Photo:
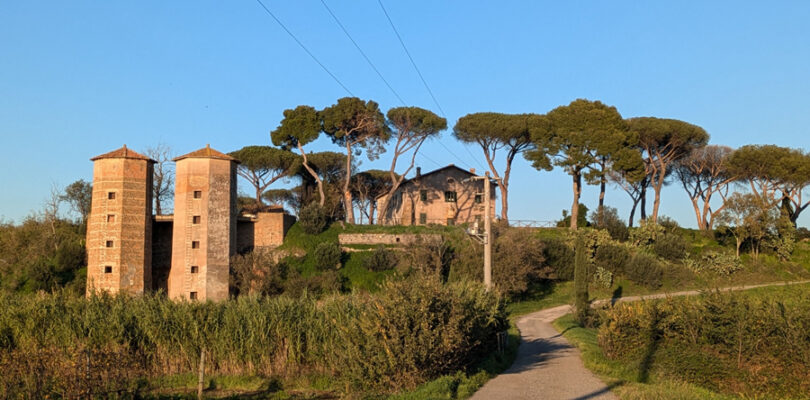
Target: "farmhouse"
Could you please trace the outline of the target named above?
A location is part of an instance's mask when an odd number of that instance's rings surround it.
[[[380,223],[390,225],[418,225],[435,224],[450,225],[466,223],[482,223],[485,214],[484,183],[483,179],[478,179],[474,169],[468,171],[451,164],[445,167],[423,174],[421,168],[417,168],[415,177],[404,182],[393,195],[386,210],[382,209],[384,201],[388,199],[386,194],[377,198],[377,208],[381,214]],[[495,189],[493,184],[489,200],[491,213],[490,217],[494,217]]]

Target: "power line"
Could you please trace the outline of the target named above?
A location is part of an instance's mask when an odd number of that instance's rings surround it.
[[[334,13],[328,6],[325,1],[326,0],[321,0],[322,5],[323,5],[344,33],[354,45],[359,52],[388,88],[402,104],[404,107],[406,104],[405,102],[401,97],[383,76],[382,74],[358,44],[349,33],[345,27]]]
[[[286,27],[265,5],[261,0],[256,0],[259,5],[263,8],[265,12],[277,22],[281,27],[318,65],[350,95],[354,97],[354,94],[331,72],[309,49]]]
[[[378,0],[378,3],[389,22],[400,43],[411,63],[431,97],[442,115],[446,118],[445,112],[439,104],[437,100],[418,67],[406,46],[388,13],[387,12],[381,0]]]

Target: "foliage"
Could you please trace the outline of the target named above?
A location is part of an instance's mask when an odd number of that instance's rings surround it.
[[[503,178],[497,181],[501,192],[502,205],[501,219],[508,221],[508,190],[512,164],[515,157],[527,150],[535,147],[530,134],[530,128],[542,126],[545,122],[545,116],[533,114],[508,114],[488,112],[481,112],[465,115],[459,119],[453,129],[454,136],[459,140],[465,143],[476,143],[481,147],[490,170],[495,178]],[[505,150],[505,165],[501,176],[495,166],[495,159],[497,150]],[[546,157],[543,161],[538,158],[537,169],[551,170],[551,165]]]
[[[658,237],[652,245],[653,252],[663,259],[670,261],[681,261],[686,255],[689,245],[685,239],[678,233],[666,233]]]
[[[195,371],[201,348],[206,350],[206,373],[275,376],[291,376],[301,372],[317,370],[347,385],[383,392],[414,387],[430,379],[473,365],[493,348],[495,333],[506,329],[504,308],[500,299],[479,285],[461,284],[443,285],[431,279],[386,284],[379,294],[333,296],[317,301],[307,296],[295,299],[287,297],[265,298],[246,296],[222,303],[176,302],[161,296],[96,296],[86,299],[61,293],[32,296],[0,295],[0,359],[4,373],[0,375],[0,393],[5,397],[46,397],[55,395],[75,377],[75,371],[113,379],[108,385],[126,384],[131,381],[114,379],[119,372],[127,377],[168,375]],[[82,361],[89,350],[90,370]]]
[[[736,239],[737,256],[739,257],[742,243],[750,240],[752,253],[755,259],[759,253],[762,242],[773,229],[776,218],[776,209],[764,203],[754,194],[733,193],[726,201],[726,208],[718,217],[718,223],[727,226]]]
[[[306,234],[314,235],[323,232],[326,228],[329,222],[326,214],[322,206],[313,202],[301,208],[298,217],[298,223]]]
[[[724,201],[727,196],[732,183],[739,178],[731,171],[728,164],[729,156],[733,151],[729,146],[709,145],[693,149],[690,153],[676,162],[675,167],[675,173],[691,201],[696,214],[698,228],[705,231],[712,229],[716,216],[724,209],[724,203],[717,207],[712,207],[712,197],[717,193]]]
[[[254,187],[256,205],[262,205],[262,196],[269,186],[280,179],[291,176],[296,173],[300,165],[300,157],[289,151],[269,146],[246,146],[238,150],[228,154],[240,161],[237,168],[238,174],[245,179]]]
[[[778,295],[761,297],[741,294],[712,292],[695,299],[674,299],[618,305],[606,311],[599,332],[599,344],[609,357],[633,365],[639,365],[641,375],[653,368],[662,376],[669,376],[713,390],[753,398],[807,397],[810,393],[806,377],[810,370],[810,304],[805,289],[785,289]]]
[[[721,252],[709,251],[694,257],[686,257],[683,261],[685,266],[697,273],[712,273],[720,275],[730,275],[742,269],[742,263],[740,259],[731,254]]]
[[[499,231],[493,247],[493,282],[496,288],[508,297],[513,298],[525,294],[528,290],[531,284],[544,277],[544,243],[528,230],[506,228]]]
[[[573,280],[574,276],[574,260],[575,256],[573,248],[565,240],[558,238],[548,238],[543,240],[544,245],[543,254],[546,264],[556,275],[559,280]]]
[[[626,264],[628,263],[631,257],[631,252],[626,246],[617,244],[606,244],[597,248],[595,256],[595,265],[597,269],[601,268],[614,274],[620,274],[624,273]]]
[[[602,229],[607,231],[610,235],[612,239],[619,241],[626,241],[629,236],[629,231],[623,220],[619,218],[617,208],[602,206],[591,214],[591,226],[597,229]]]
[[[613,273],[609,270],[598,265],[595,269],[593,276],[593,281],[597,284],[604,288],[610,288],[613,284],[614,277]]]
[[[230,263],[231,283],[237,293],[241,295],[254,294],[268,296],[281,294],[284,289],[284,282],[287,278],[288,272],[288,266],[282,261],[278,261],[272,250],[262,249],[256,249],[245,254],[233,256]]]
[[[605,179],[609,164],[614,165],[618,168],[628,168],[632,165],[641,163],[640,155],[632,148],[638,139],[628,131],[626,124],[617,110],[598,101],[591,101],[583,99],[578,99],[565,106],[558,107],[547,114],[547,120],[530,129],[535,148],[524,153],[525,157],[537,168],[545,169],[551,157],[554,165],[562,167],[574,179],[571,228],[576,229],[578,225],[578,209],[579,199],[582,189],[582,177],[591,182]]]
[[[83,180],[78,180],[65,187],[64,192],[59,198],[61,200],[69,203],[73,211],[79,215],[81,225],[86,222],[91,210],[92,194],[92,184]]]
[[[630,231],[629,238],[629,242],[636,247],[647,246],[653,244],[657,237],[664,234],[666,228],[650,220],[642,220],[639,227]]]
[[[653,256],[643,252],[637,252],[627,262],[624,269],[624,274],[632,281],[650,288],[655,289],[659,288],[663,282],[664,268],[657,259]]]
[[[342,250],[337,242],[322,242],[316,246],[311,256],[314,258],[316,267],[322,270],[339,269],[341,265],[342,254]]]
[[[588,255],[589,250],[586,247],[586,243],[582,235],[579,235],[576,241],[575,248],[574,273],[575,290],[574,307],[575,319],[583,326],[588,326],[590,319],[590,307],[588,291],[588,286],[589,276],[588,272],[590,265],[590,261]]]
[[[587,206],[581,203],[580,203],[578,207],[577,218],[577,226],[582,227],[589,227],[590,225],[587,220],[588,210],[589,210]],[[556,223],[556,227],[569,227],[571,224],[571,216],[568,210],[565,208],[562,212],[562,219]]]
[[[446,280],[450,272],[451,266],[456,256],[455,250],[451,243],[442,235],[437,240],[430,237],[419,236],[416,240],[406,246],[400,259],[398,267],[401,273],[405,276],[410,276],[414,274],[437,277]]]
[[[363,263],[366,268],[371,271],[386,271],[395,268],[398,262],[398,256],[392,251],[387,249],[383,246],[377,246],[371,253],[371,255],[365,259]]]

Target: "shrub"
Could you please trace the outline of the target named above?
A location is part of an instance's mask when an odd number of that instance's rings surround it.
[[[587,220],[588,212],[589,211],[588,207],[581,203],[578,206],[578,211],[577,224],[578,228],[582,228],[586,227],[590,225]],[[563,209],[562,214],[563,218],[559,221],[557,221],[556,226],[559,227],[570,227],[571,221],[571,216],[568,209]]]
[[[341,265],[342,251],[337,242],[320,242],[315,248],[312,254],[316,267],[321,270],[338,269]]]
[[[542,277],[544,257],[544,243],[530,230],[515,228],[507,228],[500,231],[493,247],[493,258],[497,261],[497,266],[493,268],[492,275],[494,285],[503,293],[510,297],[514,297],[526,293],[531,283]],[[480,270],[480,260],[478,264]]]
[[[597,229],[606,230],[610,235],[612,239],[620,241],[626,241],[629,236],[629,231],[624,221],[618,216],[617,208],[601,206],[591,214],[591,226]]]
[[[683,259],[687,252],[689,246],[685,239],[678,233],[666,233],[662,235],[659,235],[652,245],[652,249],[656,254],[664,259],[671,261],[679,261]]]
[[[255,294],[268,295],[277,295],[283,292],[284,288],[284,282],[287,277],[288,267],[283,261],[277,261],[273,255],[272,250],[260,249],[255,250],[245,254],[235,256],[231,258],[230,268],[231,274],[231,285],[239,295]]]
[[[373,250],[370,255],[363,260],[363,264],[365,268],[371,271],[384,271],[392,269],[396,267],[398,261],[397,254],[381,245]]]
[[[456,255],[454,247],[442,236],[436,240],[420,236],[415,241],[408,245],[400,258],[399,267],[402,273],[406,275],[416,273],[439,277],[445,281],[450,273],[451,265],[456,259]]]
[[[302,207],[298,216],[299,217],[298,222],[305,233],[312,235],[319,234],[325,230],[329,221],[326,211],[318,203],[312,202]]]
[[[625,267],[631,256],[630,250],[626,247],[622,245],[610,244],[606,244],[597,248],[595,258],[595,264],[597,268],[602,268],[613,273],[624,273]]]
[[[657,238],[665,232],[665,228],[652,222],[649,220],[642,220],[639,227],[630,231],[629,240],[634,246],[644,246],[651,245]]]
[[[546,264],[556,275],[559,280],[573,280],[574,276],[574,251],[572,247],[568,245],[565,240],[554,238],[543,239],[544,246],[543,253]]]
[[[709,251],[702,254],[698,258],[688,257],[684,259],[684,265],[696,273],[713,273],[721,275],[729,275],[743,268],[742,263],[735,255],[726,253]]]
[[[643,252],[638,252],[629,259],[624,272],[627,278],[636,283],[655,289],[662,285],[663,273],[663,268],[657,258]]]
[[[292,271],[289,275],[288,279],[284,282],[284,294],[294,298],[298,298],[305,294],[318,298],[325,295],[339,293],[344,291],[346,284],[346,278],[340,275],[337,271],[330,270],[328,271],[323,271],[313,276],[305,277],[296,271]]]

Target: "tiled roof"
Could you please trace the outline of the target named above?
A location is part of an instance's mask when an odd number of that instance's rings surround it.
[[[95,161],[100,159],[121,158],[135,159],[139,160],[143,160],[151,162],[156,162],[149,158],[130,149],[129,150],[125,144],[123,147],[113,151],[91,158],[91,161]]]
[[[228,155],[213,149],[207,143],[206,147],[181,156],[175,158],[173,161],[177,161],[188,158],[208,158],[225,160],[239,162],[238,160]]]

